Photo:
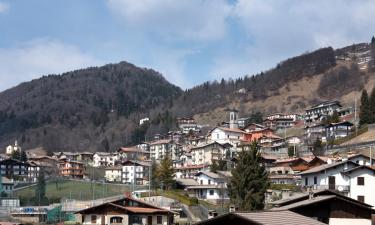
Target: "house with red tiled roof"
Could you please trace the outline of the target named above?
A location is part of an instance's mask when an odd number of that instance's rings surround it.
[[[173,224],[173,212],[147,203],[130,197],[126,197],[122,199],[104,203],[96,206],[91,207],[75,212],[77,220],[76,222],[80,224],[86,225],[91,224],[121,224],[125,225],[138,224],[159,224],[168,225]]]

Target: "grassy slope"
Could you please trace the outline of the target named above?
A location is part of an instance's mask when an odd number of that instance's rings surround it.
[[[123,194],[132,190],[132,186],[119,185],[111,184],[91,184],[90,182],[70,181],[59,181],[56,187],[56,183],[51,181],[47,183],[46,190],[46,194],[48,198],[54,202],[58,202],[62,198],[72,198],[78,200],[89,200],[112,196],[117,195]],[[35,186],[20,190],[15,191],[14,195],[20,197],[21,200],[27,203],[29,199],[34,197],[35,193]]]

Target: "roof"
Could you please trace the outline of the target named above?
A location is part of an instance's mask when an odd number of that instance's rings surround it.
[[[148,151],[144,151],[144,150],[135,146],[131,146],[133,147],[122,147],[118,149],[118,152],[130,152],[145,153],[149,153]]]
[[[210,167],[207,165],[202,164],[198,165],[189,165],[181,167],[177,167],[174,169],[178,170],[182,170],[193,169],[201,169],[206,167]]]
[[[347,163],[352,163],[350,164],[359,165],[351,161],[342,161],[340,162],[336,162],[329,164],[323,164],[319,166],[315,167],[300,173],[297,175],[302,175],[316,173],[323,171],[327,169]]]
[[[231,171],[217,171],[217,175],[218,174],[225,177],[232,177],[232,175]]]
[[[363,165],[349,169],[343,171],[342,173],[347,174],[351,173],[352,172],[360,169],[364,169],[369,170],[375,172],[375,169],[371,167]]]
[[[223,187],[216,185],[196,185],[194,186],[190,186],[186,188],[188,189],[216,189],[223,188]]]
[[[350,126],[354,126],[354,124],[350,122],[346,121],[342,121],[344,122],[332,123],[328,124],[326,127],[338,126],[341,125]]]
[[[199,171],[199,172],[194,175],[196,176],[200,176],[198,175],[203,174],[212,178],[220,178],[220,175],[216,173],[207,171]]]
[[[224,144],[221,144],[215,141],[214,142],[210,142],[206,143],[207,142],[200,143],[196,146],[192,147],[190,150],[198,149],[207,147],[208,146],[213,145],[215,144],[220,146],[224,148],[225,148]]]
[[[91,210],[105,206],[110,206],[126,210],[135,213],[156,213],[154,212],[163,213],[173,213],[173,212],[153,205],[137,199],[135,199],[131,197],[124,197],[124,198],[108,202],[103,203],[98,205],[81,210],[75,212],[75,214],[79,213],[81,214]],[[138,202],[140,206],[127,206],[121,205],[121,201],[122,203],[124,201],[129,201]]]
[[[230,132],[239,133],[246,133],[246,132],[238,128],[233,128],[221,127],[217,127],[213,129],[213,130],[217,128],[217,129],[221,129],[221,130]]]
[[[307,217],[301,215],[290,211],[284,210],[286,211],[268,211],[249,213],[236,213],[236,214],[241,216],[264,225],[284,225],[289,224],[287,225],[293,224],[314,225],[320,225],[324,224],[314,219]]]
[[[122,166],[112,166],[110,167],[106,167],[105,170],[122,170]]]
[[[270,176],[269,174],[269,179],[294,179],[294,175],[292,174],[271,174]]]
[[[289,210],[291,209],[300,207],[325,201],[326,200],[333,199],[337,196],[335,195],[326,195],[324,196],[318,196],[311,199],[308,199],[300,201],[287,205],[279,207],[273,208],[270,210]]]
[[[123,161],[122,165],[129,164],[132,166],[136,165],[139,166],[144,166],[148,167],[152,165],[151,164],[147,162],[143,161],[129,160],[128,160],[124,162]]]
[[[197,181],[193,179],[189,179],[177,178],[176,181],[178,183],[181,185],[186,186],[197,186],[198,184],[198,182]]]
[[[340,198],[343,200],[353,203],[362,207],[368,208],[372,209],[372,206],[349,197],[343,195],[335,191],[329,190],[330,189],[327,189],[323,190],[313,190],[314,198],[316,198],[320,196],[327,196],[327,195],[331,196],[335,196]],[[302,194],[298,194],[287,199],[284,199],[272,202],[272,205],[281,206],[277,208],[281,210],[281,207],[303,201],[309,199],[309,195],[308,193],[304,193]]]
[[[209,220],[201,221],[195,225],[206,225],[223,224],[230,221],[235,221],[240,222],[236,219],[245,220],[241,224],[245,225],[248,224],[273,225],[288,225],[293,224],[316,225],[321,225],[325,224],[314,219],[307,217],[301,215],[287,210],[281,210],[279,211],[270,211],[248,212],[242,212],[230,213],[219,216]],[[229,222],[228,225],[232,225]]]
[[[162,140],[158,140],[148,143],[151,145],[166,144],[170,143],[171,142],[173,141],[170,139],[160,139]]]

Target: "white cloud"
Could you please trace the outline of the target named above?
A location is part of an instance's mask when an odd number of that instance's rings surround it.
[[[2,2],[0,2],[0,13],[4,13],[8,11],[10,7],[9,4]]]
[[[239,66],[240,71],[246,71],[251,74],[256,73],[274,66],[280,61],[293,56],[322,47],[332,46],[337,48],[361,42],[369,42],[371,37],[374,33],[375,21],[373,17],[375,10],[375,1],[371,0],[356,1],[344,0],[330,0],[332,1],[320,0],[313,1],[307,0],[271,0],[267,1],[259,0],[238,0],[231,15],[238,23],[243,30],[249,42],[240,54],[230,60],[226,64],[224,59],[228,57],[225,54],[217,56],[216,63],[211,72],[212,75],[222,72],[227,72],[228,68],[236,68],[238,63],[241,62]]]
[[[225,34],[227,25],[226,20],[231,10],[232,6],[224,0],[157,0],[108,0],[108,5],[113,12],[124,22],[126,26],[132,28],[136,32],[145,32],[151,35],[158,35],[166,39],[177,40],[192,40],[197,41],[216,40],[222,38]]]
[[[102,63],[74,46],[67,44],[57,40],[49,39],[37,39],[17,46],[12,48],[0,48],[0,91],[18,84],[18,83],[40,77],[41,75],[54,74],[95,65],[99,65]]]

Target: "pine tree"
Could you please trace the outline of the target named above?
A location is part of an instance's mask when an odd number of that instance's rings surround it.
[[[320,156],[324,155],[324,150],[322,142],[320,138],[317,138],[314,143],[313,146],[313,150],[312,152],[314,156]]]
[[[370,114],[370,118],[368,122],[369,123],[375,123],[375,87],[374,87],[369,98],[369,102]]]
[[[44,170],[42,168],[40,171],[37,179],[37,183],[35,191],[35,200],[38,204],[39,206],[42,202],[42,205],[45,201],[46,203],[46,183],[44,174]]]
[[[362,92],[361,99],[361,103],[359,115],[360,120],[359,124],[362,125],[367,124],[371,122],[371,117],[372,117],[370,105],[368,94],[366,90],[364,89]]]
[[[261,163],[260,153],[258,151],[258,144],[255,142],[250,145],[250,150],[243,149],[238,155],[238,161],[236,167],[232,171],[232,176],[229,182],[228,187],[229,195],[233,203],[241,210],[260,210],[264,208],[264,203],[265,193],[270,184],[268,178],[268,174],[264,167]]]
[[[162,159],[159,166],[157,170],[157,176],[158,180],[163,186],[163,188],[169,189],[173,186],[174,182],[174,179],[175,171],[173,167],[173,163],[169,156],[167,154],[164,159]]]

